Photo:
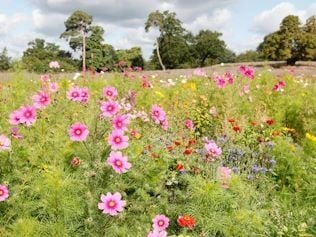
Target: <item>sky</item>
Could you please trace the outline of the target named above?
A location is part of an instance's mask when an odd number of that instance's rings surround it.
[[[188,30],[195,33],[202,29],[216,30],[223,33],[222,37],[230,49],[237,53],[256,48],[265,35],[278,29],[281,21],[284,17],[290,14],[298,15],[303,24],[310,15],[316,15],[316,0],[286,0],[282,1],[276,0],[0,0],[0,50],[6,46],[11,57],[19,58],[27,47],[27,43],[36,38],[42,38],[49,42],[56,43],[65,49],[70,50],[65,40],[59,39],[60,34],[65,30],[64,21],[76,10],[82,10],[92,15],[94,24],[101,25],[105,31],[104,38],[106,43],[110,43],[117,49],[126,49],[135,46],[140,46],[146,59],[150,58],[154,45],[154,39],[158,34],[158,30],[150,30],[147,34],[144,29],[144,24],[149,13],[156,10],[167,10],[176,12],[178,18],[183,22],[183,26]]]

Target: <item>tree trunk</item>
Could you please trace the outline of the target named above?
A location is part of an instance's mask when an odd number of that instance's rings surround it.
[[[297,60],[297,58],[290,58],[288,59],[287,60],[287,65],[292,66],[294,66]]]
[[[162,69],[164,72],[166,70],[164,65],[163,65],[159,50],[159,48],[158,37],[156,40],[156,50],[158,59]]]
[[[82,35],[83,39],[83,43],[82,54],[82,59],[83,61],[82,70],[84,74],[86,70],[86,40],[84,30],[81,30]]]

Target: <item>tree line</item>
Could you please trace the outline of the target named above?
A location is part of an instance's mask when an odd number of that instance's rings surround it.
[[[297,60],[316,60],[316,16],[311,16],[303,26],[298,16],[290,15],[283,19],[278,30],[265,36],[256,50],[249,50],[238,55],[228,48],[225,41],[221,39],[222,33],[206,29],[200,30],[196,35],[184,28],[183,23],[177,18],[176,13],[167,11],[156,11],[149,14],[144,26],[146,33],[154,28],[158,29],[159,34],[155,41],[151,57],[148,61],[144,60],[140,46],[127,49],[121,49],[115,50],[113,46],[106,43],[103,37],[105,30],[100,26],[93,24],[93,17],[86,12],[77,10],[65,22],[65,31],[61,33],[60,38],[65,39],[68,43],[73,52],[79,52],[81,56],[79,59],[74,58],[73,53],[62,49],[57,44],[48,42],[43,39],[35,39],[29,43],[20,60],[12,61],[5,47],[0,54],[0,72],[17,66],[31,72],[37,72],[42,73],[47,71],[49,62],[54,60],[58,61],[64,71],[90,70],[103,71],[122,70],[122,67],[140,67],[150,70],[156,69],[160,70],[182,68],[201,67],[221,63],[272,60],[285,61],[290,65],[294,65]]]

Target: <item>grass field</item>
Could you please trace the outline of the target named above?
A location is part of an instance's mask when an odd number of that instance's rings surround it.
[[[123,236],[188,236],[192,237],[231,236],[316,236],[315,222],[316,186],[315,180],[316,134],[316,84],[314,66],[306,66],[286,68],[252,67],[239,68],[237,64],[197,70],[175,71],[167,73],[154,72],[105,74],[73,79],[73,75],[52,74],[48,77],[20,72],[0,75],[0,236],[42,236]]]

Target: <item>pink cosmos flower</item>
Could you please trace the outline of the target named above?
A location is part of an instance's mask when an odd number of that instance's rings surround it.
[[[283,89],[286,85],[287,84],[283,81],[278,81],[278,84],[275,84],[273,88],[274,91],[283,91]]]
[[[122,173],[126,173],[131,167],[132,166],[131,163],[128,162],[128,160],[127,156],[123,156],[121,152],[113,152],[113,150],[110,154],[110,155],[107,160],[107,164],[111,166],[115,171],[116,172],[122,174]]]
[[[81,102],[81,89],[78,87],[77,86],[70,88],[70,89],[67,93],[67,98],[72,101]]]
[[[160,122],[165,120],[166,119],[166,115],[163,109],[157,105],[153,105],[151,109],[151,116],[155,123],[159,124]]]
[[[244,93],[247,94],[250,92],[250,86],[248,85],[244,85],[243,90]]]
[[[74,141],[82,141],[86,140],[89,134],[89,131],[86,125],[82,124],[78,122],[72,125],[71,126],[68,132],[69,135],[71,140]]]
[[[153,221],[153,226],[154,230],[162,231],[166,229],[167,227],[168,229],[169,223],[169,218],[164,215],[156,215],[152,221]]]
[[[89,89],[86,87],[82,87],[84,88],[80,88],[80,98],[81,98],[80,102],[86,103],[86,101],[87,103],[90,96]]]
[[[204,77],[206,76],[206,72],[202,69],[201,68],[197,68],[193,71],[193,75],[197,76]]]
[[[165,118],[166,119],[162,121],[161,124],[162,129],[167,130],[169,126],[168,120]]]
[[[23,135],[19,133],[19,131],[18,127],[13,127],[9,130],[11,130],[11,136],[14,138],[19,139],[23,139]]]
[[[59,61],[52,61],[49,63],[49,67],[53,69],[56,69],[60,67],[60,66],[58,62]]]
[[[0,185],[0,202],[2,202],[6,200],[9,196],[9,192],[7,186],[3,185]]]
[[[164,231],[155,230],[154,228],[154,230],[149,232],[147,236],[148,237],[167,237],[168,232],[167,234],[167,232],[163,230]]]
[[[102,112],[102,116],[105,117],[111,117],[118,113],[120,110],[121,109],[118,103],[114,101],[107,101],[102,103],[100,108]]]
[[[20,118],[20,123],[24,123],[28,126],[29,126],[35,123],[36,119],[36,111],[35,107],[26,105],[26,106],[20,108],[19,111],[21,117]]]
[[[0,135],[0,151],[3,150],[3,151],[8,150],[12,149],[11,148],[11,142],[9,138],[4,135]]]
[[[56,93],[58,91],[59,87],[57,82],[52,82],[50,83],[49,83],[48,87],[50,92],[52,93]]]
[[[193,130],[194,128],[194,124],[192,120],[188,119],[186,120],[185,121],[185,127],[188,129]]]
[[[254,69],[252,68],[247,68],[247,69],[244,73],[243,75],[248,78],[250,79],[254,79]]]
[[[120,193],[118,192],[117,192],[113,194],[109,192],[106,195],[102,194],[101,197],[101,202],[98,203],[98,209],[103,210],[103,212],[102,213],[111,215],[112,216],[113,216],[120,214],[118,213],[123,211],[125,206],[126,206],[126,201],[122,200],[122,197]]]
[[[20,110],[15,110],[17,111],[13,111],[9,116],[9,123],[12,125],[17,125],[21,123],[21,115]]]
[[[221,88],[225,88],[226,84],[226,82],[225,78],[218,76],[216,76],[214,80],[215,80],[217,87],[223,89]]]
[[[218,147],[216,143],[214,141],[210,140],[209,140],[207,141],[206,141],[204,146],[209,155],[213,158],[215,158],[221,155],[222,151],[220,147]]]
[[[117,89],[114,87],[107,87],[103,88],[103,94],[107,99],[112,100],[116,100],[116,99],[118,95]]]
[[[129,140],[128,136],[124,136],[123,131],[121,130],[113,130],[111,134],[109,135],[108,139],[108,143],[111,147],[112,150],[119,150],[127,148],[129,144],[128,145],[128,140]]]
[[[113,128],[117,130],[123,130],[123,131],[127,130],[127,126],[130,122],[130,120],[128,116],[126,115],[119,115],[114,118],[113,117],[112,124]]]
[[[41,75],[40,80],[41,78],[41,81],[46,83],[50,81],[50,76],[47,74],[43,74],[45,75]]]
[[[33,104],[36,109],[42,109],[48,106],[51,102],[51,100],[48,94],[47,94],[42,91],[40,91],[40,92],[32,97],[32,99],[34,103],[35,104]]]
[[[247,66],[245,65],[241,65],[239,68],[239,73],[240,71],[243,75],[247,69]]]
[[[230,72],[226,72],[225,75],[226,81],[227,79],[228,84],[233,84],[234,83],[234,79],[231,73]]]
[[[231,178],[231,176],[232,170],[230,168],[226,167],[219,167],[218,170],[218,178],[221,183],[222,187],[224,188],[228,188],[229,186],[229,182]]]

